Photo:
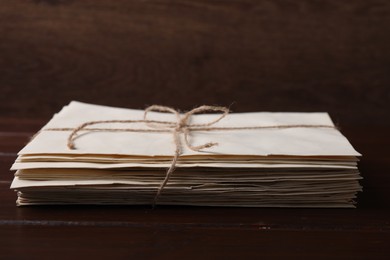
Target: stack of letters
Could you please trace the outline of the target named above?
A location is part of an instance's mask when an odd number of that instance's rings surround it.
[[[251,207],[354,207],[356,195],[361,189],[359,182],[360,176],[357,165],[359,154],[333,124],[327,113],[274,113],[268,112],[232,113],[216,121],[220,114],[192,114],[181,128],[176,128],[184,114],[149,112],[147,121],[144,117],[144,111],[95,105],[72,101],[50,120],[19,153],[18,157],[12,167],[16,172],[11,188],[18,192],[17,205],[72,204],[102,204],[144,205],[156,203],[162,205],[228,206]],[[213,143],[201,150],[194,150],[190,147]],[[178,148],[180,152],[176,163],[172,161]],[[167,179],[167,170],[170,166],[172,171]]]

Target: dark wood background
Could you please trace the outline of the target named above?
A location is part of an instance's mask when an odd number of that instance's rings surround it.
[[[203,104],[232,105],[233,111],[329,111],[336,122],[351,124],[389,124],[390,97],[390,5],[388,0],[363,1],[335,0],[300,1],[286,0],[227,0],[223,1],[197,0],[182,1],[178,0],[119,0],[113,1],[91,0],[2,0],[0,6],[0,115],[47,118],[71,100],[77,100],[108,105],[141,108],[154,103],[172,106],[184,110]]]
[[[300,1],[286,0],[114,0],[0,0],[0,258],[9,259],[82,258],[167,258],[172,259],[207,258],[275,258],[320,259],[341,258],[388,259],[390,254],[390,116],[390,2],[386,0],[304,0]],[[15,207],[16,194],[9,187],[13,176],[9,169],[18,152],[35,132],[56,112],[72,100],[142,109],[151,104],[169,105],[184,110],[203,104],[232,106],[233,111],[327,111],[363,157],[359,165],[363,178],[364,193],[359,194],[357,210],[323,209],[261,209],[162,207],[152,211],[149,207]]]

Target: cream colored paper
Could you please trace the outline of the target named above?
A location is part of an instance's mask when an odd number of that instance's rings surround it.
[[[360,155],[336,128],[311,128],[297,127],[286,129],[270,129],[194,132],[190,135],[192,145],[199,145],[209,142],[219,142],[218,146],[212,147],[201,152],[194,152],[183,145],[183,152],[176,166],[177,170],[172,175],[159,200],[158,204],[177,205],[264,207],[354,207],[353,200],[361,187],[358,181],[361,177],[357,169],[357,159]],[[68,204],[151,204],[165,174],[165,170],[169,167],[175,149],[172,133],[96,132],[82,132],[75,142],[77,150],[67,149],[67,140],[71,130],[88,121],[103,120],[143,120],[143,111],[94,105],[77,102],[71,102],[68,106],[64,107],[20,153],[11,169],[18,171],[10,188],[18,190],[17,205]],[[212,127],[280,126],[285,125],[333,125],[328,113],[276,113],[263,112],[230,114]],[[101,124],[93,127],[116,128],[149,128],[144,124]],[[205,123],[214,120],[218,115],[193,115],[191,123]],[[175,116],[164,113],[151,113],[149,119],[167,121],[175,121]],[[50,131],[54,128],[68,128],[68,131]]]
[[[45,131],[49,128],[74,128],[88,121],[101,120],[135,120],[142,119],[143,111],[93,105],[77,102],[72,102],[55,116],[43,129],[19,154],[109,154],[146,157],[155,156],[172,156],[175,149],[171,134],[167,133],[102,132],[89,132],[76,139],[76,150],[69,150],[66,145],[70,131]],[[220,144],[210,148],[201,153],[190,150],[184,146],[182,157],[205,154],[210,155],[242,155],[259,156],[278,155],[301,156],[361,156],[353,148],[348,141],[337,129],[323,128],[299,128],[219,131],[202,132],[194,131],[190,134],[193,145],[202,144],[212,141]],[[273,113],[261,112],[259,113],[232,113],[213,126],[218,127],[236,127],[302,124],[334,126],[327,113]],[[193,115],[191,123],[205,123],[215,119],[216,115],[205,114],[207,115]],[[143,124],[102,124],[98,127],[113,128],[121,127],[126,128],[148,128]],[[151,113],[150,119],[174,121],[174,116],[166,113]]]

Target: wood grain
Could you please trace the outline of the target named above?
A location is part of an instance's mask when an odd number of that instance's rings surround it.
[[[106,258],[233,259],[285,258],[300,259],[387,259],[390,254],[390,151],[390,129],[388,117],[390,109],[390,2],[383,0],[362,1],[302,0],[224,0],[218,1],[196,0],[2,0],[0,6],[0,259]],[[358,195],[358,209],[272,209],[185,207],[158,207],[155,211],[148,207],[105,207],[89,206],[15,207],[16,193],[9,189],[13,174],[9,169],[18,152],[52,115],[71,100],[77,100],[108,105],[141,108],[151,104],[169,105],[184,110],[203,104],[232,106],[233,111],[328,111],[355,148],[364,155],[358,167],[362,171],[364,192]]]
[[[382,118],[388,117],[390,99],[390,47],[390,3],[384,0],[364,1],[334,1],[328,0],[312,1],[270,0],[212,1],[198,0],[178,1],[172,0],[148,1],[122,0],[115,1],[91,0],[70,1],[62,0],[3,0],[0,9],[0,116],[15,116],[48,118],[71,100],[78,100],[109,105],[140,108],[154,103],[188,109],[201,104],[233,105],[233,111],[329,111],[336,122],[361,125],[390,123]]]
[[[335,258],[384,259],[390,254],[388,244],[390,240],[390,176],[389,151],[390,141],[387,136],[390,131],[390,127],[371,127],[341,126],[343,132],[353,144],[364,156],[359,166],[364,178],[362,182],[365,191],[358,196],[358,209],[294,209],[186,207],[161,206],[154,210],[146,206],[55,206],[15,207],[16,193],[9,188],[13,175],[8,169],[14,160],[17,152],[34,132],[42,120],[16,120],[8,118],[0,121],[9,123],[3,125],[0,137],[0,258],[7,258],[25,259],[32,255],[38,258],[61,258],[63,250],[70,252],[63,257],[126,258],[204,258],[208,259],[223,258],[317,258],[324,259]]]
[[[277,231],[249,229],[239,229],[235,230],[223,229],[175,228],[145,228],[79,227],[55,227],[47,226],[43,227],[31,226],[20,228],[16,238],[14,227],[4,227],[4,235],[11,238],[4,242],[6,246],[3,256],[10,258],[21,255],[19,249],[32,256],[44,256],[64,258],[59,252],[67,251],[66,257],[75,257],[79,259],[94,257],[101,259],[113,258],[126,259],[130,258],[141,259],[169,259],[176,258],[199,259],[257,259],[262,256],[274,259],[284,259],[293,257],[297,259],[317,257],[316,259],[342,258],[365,259],[380,259],[388,253],[385,241],[390,238],[390,233],[379,233],[365,232],[359,233],[346,231],[338,235],[339,239],[334,240],[321,238],[335,236],[333,231]],[[238,238],[245,238],[246,243],[239,242]],[[343,247],[337,244],[343,240]],[[17,247],[22,244],[27,246],[21,248]],[[51,239],[46,239],[49,234]]]

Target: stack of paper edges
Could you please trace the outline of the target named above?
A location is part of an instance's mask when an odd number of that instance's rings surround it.
[[[212,141],[219,144],[199,152],[193,151],[182,144],[182,152],[175,169],[158,199],[158,204],[174,205],[225,206],[261,207],[354,207],[356,194],[362,189],[359,183],[360,176],[357,164],[359,154],[342,134],[336,129],[327,113],[280,113],[258,112],[254,113],[231,113],[212,127],[285,126],[301,125],[301,127],[200,131],[189,132],[191,144],[196,145]],[[76,149],[72,150],[67,147],[67,140],[73,129],[86,122],[97,120],[143,119],[143,111],[94,105],[77,102],[72,102],[52,118],[48,124],[21,150],[12,168],[16,173],[11,188],[18,191],[17,205],[68,204],[151,204],[171,162],[176,148],[171,134],[162,132],[155,133],[131,131],[97,131],[92,129],[80,132],[75,140]],[[150,129],[143,122],[135,124],[121,124],[107,123],[93,126],[97,128]],[[191,116],[191,123],[203,124],[213,120],[218,116],[214,114],[201,114]],[[152,112],[149,116],[152,120],[173,121],[178,120],[173,114]],[[312,127],[316,125],[330,127]]]

